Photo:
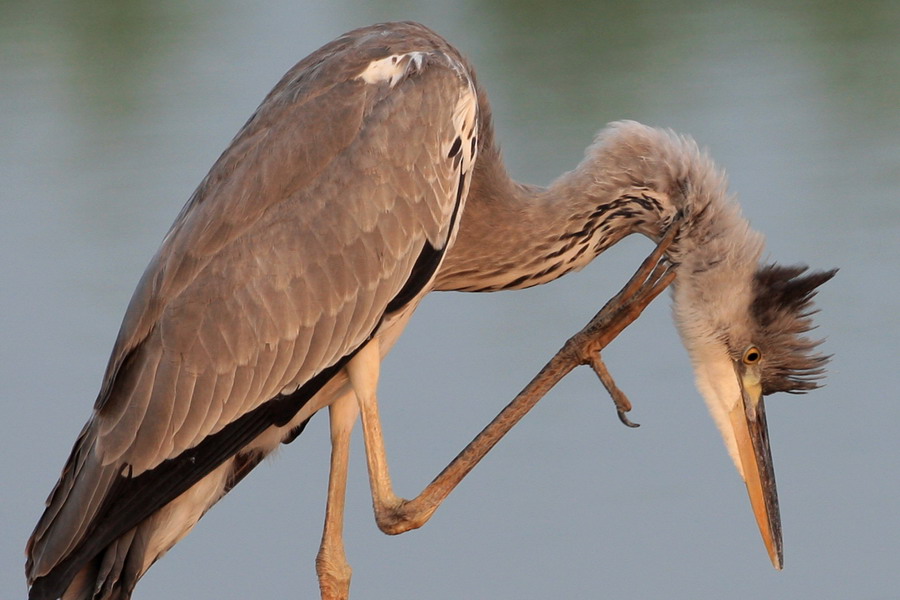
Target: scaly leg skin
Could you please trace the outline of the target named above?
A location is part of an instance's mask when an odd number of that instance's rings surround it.
[[[372,340],[346,366],[359,403],[376,521],[382,531],[389,534],[398,534],[422,526],[454,488],[489,451],[553,386],[578,365],[585,364],[592,365],[606,387],[610,390],[623,423],[629,423],[624,415],[630,408],[630,402],[616,386],[599,357],[599,352],[641,314],[642,310],[675,279],[674,266],[663,256],[676,238],[680,223],[676,221],[625,287],[579,332],[572,337],[513,401],[413,500],[403,500],[394,493],[389,475],[377,405],[376,392],[380,363],[377,340]]]
[[[343,395],[329,407],[329,412],[332,450],[324,530],[320,547],[316,560],[316,569],[318,576],[322,600],[348,600],[350,581],[352,572],[346,558],[343,541],[343,521],[350,440],[351,435],[358,413],[358,403],[352,392]]]

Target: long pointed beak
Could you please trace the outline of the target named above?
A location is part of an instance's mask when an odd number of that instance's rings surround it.
[[[767,429],[762,391],[757,379],[738,367],[738,377],[741,385],[742,399],[730,412],[730,420],[733,428],[744,480],[748,491],[753,512],[773,566],[778,570],[782,570],[783,556],[781,526],[776,486]]]

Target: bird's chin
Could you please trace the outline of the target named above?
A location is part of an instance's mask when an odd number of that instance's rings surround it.
[[[697,387],[705,401],[710,414],[721,434],[726,447],[740,475],[744,477],[743,469],[734,429],[731,422],[731,414],[741,402],[741,391],[740,384],[735,375],[733,363],[723,350],[720,357],[701,353],[692,353]]]

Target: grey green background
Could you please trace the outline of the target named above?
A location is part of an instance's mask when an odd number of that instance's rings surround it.
[[[315,48],[351,28],[384,20],[413,19],[437,29],[470,56],[491,96],[508,166],[515,177],[542,185],[577,163],[596,130],[611,120],[631,118],[693,134],[726,169],[748,216],[767,236],[771,258],[842,270],[820,293],[818,325],[834,358],[827,387],[808,396],[771,396],[768,411],[784,523],[785,571],[770,567],[743,489],[694,385],[663,297],[604,354],[617,380],[634,401],[638,431],[622,427],[595,376],[587,370],[571,374],[479,466],[423,529],[390,539],[375,529],[358,435],[351,467],[346,539],[354,572],[353,599],[735,598],[884,599],[900,595],[898,491],[898,252],[900,248],[900,2],[625,2],[465,1],[294,2],[130,1],[0,1],[0,262],[0,597],[25,597],[22,548],[95,396],[120,319],[138,277],[181,206],[229,140],[284,71]],[[428,297],[385,366],[381,394],[390,463],[399,493],[416,494],[623,282],[652,246],[646,239],[625,240],[584,271],[536,290],[488,295],[436,294]],[[321,530],[327,472],[327,419],[319,415],[300,438],[262,466],[204,518],[199,527],[152,569],[138,587],[136,599],[315,598],[317,590],[313,564]]]

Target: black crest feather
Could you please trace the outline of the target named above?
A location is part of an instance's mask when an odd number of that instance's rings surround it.
[[[812,307],[817,288],[835,275],[838,269],[809,272],[807,266],[786,266],[772,264],[762,267],[754,276],[754,298],[751,308],[760,331],[757,340],[766,359],[763,375],[763,389],[765,394],[783,391],[794,393],[802,393],[819,387],[818,381],[825,372],[824,367],[830,357],[816,353],[815,349],[823,340],[812,340],[804,335],[814,328],[811,317],[816,312]]]

